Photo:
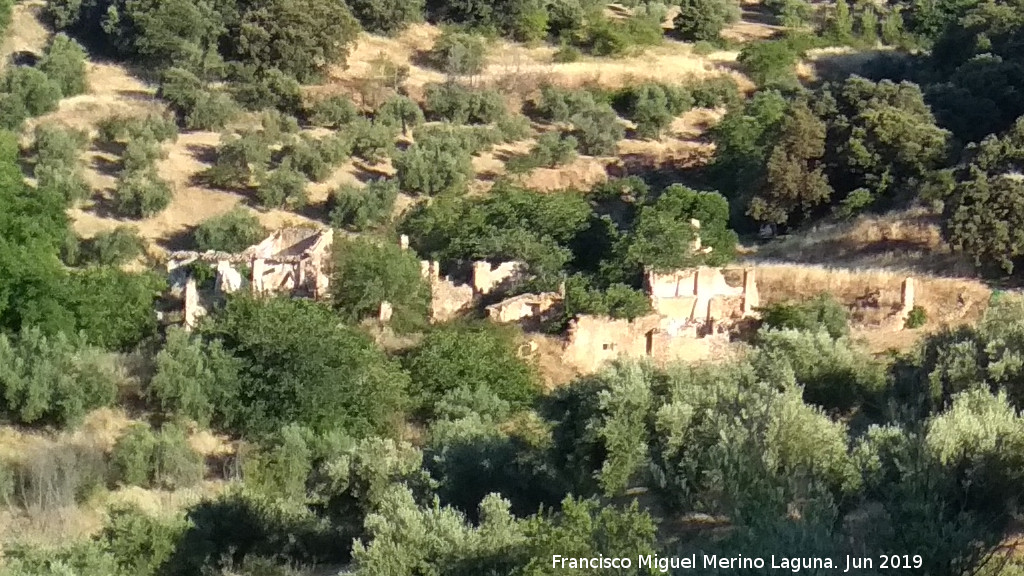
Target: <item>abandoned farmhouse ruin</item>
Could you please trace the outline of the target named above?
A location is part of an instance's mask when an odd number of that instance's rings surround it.
[[[647,271],[643,286],[650,300],[652,313],[631,320],[581,314],[572,320],[562,339],[562,361],[581,373],[595,372],[606,362],[621,357],[647,357],[657,362],[706,359],[728,343],[730,329],[738,322],[756,315],[761,302],[755,267],[729,268],[698,267],[667,272]],[[191,328],[206,311],[212,298],[246,288],[257,294],[286,294],[294,297],[321,300],[329,297],[330,258],[334,232],[330,229],[289,228],[278,230],[259,243],[237,253],[207,252],[173,252],[166,261],[174,296],[183,299],[183,325]],[[475,261],[443,275],[438,261],[420,261],[421,274],[431,288],[430,321],[443,322],[483,310],[491,322],[519,324],[528,329],[561,314],[565,292],[521,293],[507,298],[529,277],[525,263],[514,261],[497,263]],[[898,329],[914,305],[914,281],[910,277],[903,282],[900,311],[891,317],[891,324]],[[205,263],[217,272],[212,290],[200,291],[192,269],[195,262]],[[391,304],[383,302],[377,320],[386,324],[391,316]],[[703,252],[698,239],[689,248]],[[408,250],[408,238],[401,237],[401,247]]]

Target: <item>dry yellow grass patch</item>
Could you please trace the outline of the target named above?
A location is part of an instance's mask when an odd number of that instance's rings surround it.
[[[50,32],[42,25],[41,14],[46,2],[40,0],[29,0],[14,4],[12,12],[12,19],[5,36],[0,43],[0,69],[6,67],[11,55],[17,52],[25,51],[39,54],[43,51],[50,37]]]

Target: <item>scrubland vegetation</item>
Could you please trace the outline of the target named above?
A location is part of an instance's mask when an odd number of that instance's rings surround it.
[[[732,0],[633,1],[611,5],[591,0],[261,0],[257,2],[0,1],[0,341],[0,576],[551,575],[551,556],[717,555],[821,557],[919,555],[931,576],[1018,574],[1016,546],[1024,465],[1024,299],[1015,290],[1024,249],[1024,100],[1024,5],[1019,0],[812,4],[801,0],[738,4]],[[564,290],[564,307],[537,330],[558,335],[581,313],[631,320],[651,313],[643,272],[728,264],[757,256],[758,234],[789,236],[760,248],[777,261],[823,229],[912,213],[920,215],[935,238],[910,244],[890,233],[867,249],[963,259],[973,275],[1002,287],[977,312],[959,295],[962,314],[922,304],[909,311],[899,347],[878,355],[848,299],[805,285],[798,299],[776,294],[733,337],[729,355],[701,364],[622,361],[555,383],[519,329],[472,317],[431,324],[431,294],[419,262],[522,261],[528,273],[512,293]],[[189,332],[162,309],[171,286],[160,254],[174,248],[239,252],[285,222],[318,222],[335,228],[328,301],[236,293],[223,299]],[[123,424],[101,435],[89,425],[97,414],[116,414]],[[643,63],[644,70],[602,75],[622,62]],[[597,165],[602,177],[582,184],[577,171]],[[195,265],[198,284],[212,284],[214,270]],[[94,525],[61,533],[92,510]],[[681,57],[696,62],[693,75],[674,70]],[[376,321],[384,301],[393,309],[386,328]],[[832,246],[823,261],[849,256]]]

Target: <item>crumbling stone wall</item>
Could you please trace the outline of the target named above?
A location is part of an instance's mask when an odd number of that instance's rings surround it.
[[[562,294],[555,292],[547,292],[538,294],[529,293],[516,296],[489,306],[486,309],[491,320],[500,323],[508,323],[526,320],[535,321],[542,321],[553,316],[561,306],[564,299]]]
[[[729,318],[736,318],[752,315],[760,300],[753,269],[742,270],[742,281],[738,286],[730,285],[722,269],[701,267],[664,273],[649,271],[645,277],[645,288],[650,296],[652,308],[658,314],[670,319],[700,322],[714,322]]]
[[[491,263],[484,261],[473,262],[473,287],[476,292],[482,295],[486,295],[501,289],[505,289],[524,279],[526,272],[526,265],[518,261],[503,262],[492,268]]]
[[[481,296],[497,293],[524,279],[526,269],[525,264],[515,261],[504,262],[495,267],[485,261],[472,262],[472,276],[469,283],[461,283],[454,280],[449,276],[441,277],[439,263],[435,261],[421,261],[421,274],[430,286],[432,298],[431,303],[431,320],[435,322],[443,322],[465,313],[474,308]],[[407,241],[402,240],[402,245],[407,247]]]

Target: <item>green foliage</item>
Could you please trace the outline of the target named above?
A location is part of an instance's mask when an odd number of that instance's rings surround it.
[[[210,184],[219,188],[234,189],[249,187],[255,177],[262,175],[267,170],[271,157],[269,144],[263,134],[256,132],[246,132],[239,135],[222,135],[215,164],[205,172],[205,177]]]
[[[184,417],[205,425],[210,423],[221,394],[237,386],[239,365],[237,361],[226,353],[218,342],[204,344],[200,339],[192,337],[183,330],[174,328],[168,330],[165,344],[155,358],[155,372],[146,391],[149,399],[157,410],[169,416]]]
[[[457,124],[473,123],[478,124],[489,124],[500,120],[508,115],[506,105],[501,93],[493,90],[474,90],[453,82],[427,84],[425,88],[425,111],[432,120],[444,120]]]
[[[247,486],[272,498],[301,502],[305,501],[307,479],[312,469],[312,454],[307,444],[304,431],[296,425],[287,425],[273,438],[273,444],[247,456],[243,470]]]
[[[113,506],[107,510],[107,518],[98,539],[125,573],[140,576],[155,576],[160,568],[172,555],[185,528],[184,523],[179,521],[168,521],[155,518],[133,505],[122,504]]]
[[[743,100],[734,78],[727,75],[720,75],[704,79],[700,81],[691,83],[687,86],[694,101],[694,106],[704,108],[731,107]]]
[[[111,230],[101,232],[83,244],[80,258],[86,262],[103,266],[118,266],[134,260],[146,252],[147,242],[139,234],[136,227],[121,225]]]
[[[54,424],[60,426],[77,425],[89,410],[109,405],[114,401],[117,385],[114,369],[109,360],[97,349],[86,345],[82,337],[70,338],[62,334],[47,338],[40,330],[33,328],[22,332],[18,337],[0,336],[0,366],[4,367],[0,375],[0,388],[5,416],[21,424]]]
[[[685,88],[651,83],[621,89],[614,97],[613,104],[625,117],[636,124],[637,133],[641,138],[657,139],[661,133],[672,121],[676,117],[693,107],[693,98]]]
[[[904,324],[904,327],[908,329],[915,329],[923,326],[927,323],[928,319],[927,311],[922,307],[916,304],[910,311]]]
[[[260,223],[258,218],[250,212],[239,207],[219,215],[206,219],[197,226],[194,232],[196,248],[201,251],[215,250],[232,253],[239,252],[259,242],[267,235],[267,231]]]
[[[523,173],[539,167],[545,167],[552,168],[573,162],[576,158],[576,150],[578,143],[575,137],[558,132],[548,132],[541,135],[534,146],[527,155],[512,158],[507,163],[508,170],[512,173]]]
[[[309,116],[312,124],[321,127],[337,129],[352,123],[358,116],[358,111],[350,98],[343,96],[332,96],[315,102],[312,106]]]
[[[484,69],[486,54],[486,45],[484,39],[478,35],[447,28],[436,40],[428,55],[431,65],[437,69],[450,75],[459,76],[473,76],[481,73]]]
[[[456,138],[435,138],[425,142],[415,144],[405,151],[397,154],[393,161],[399,186],[402,191],[412,194],[434,196],[440,194],[461,192],[473,174],[472,160],[469,153]]]
[[[397,135],[396,127],[383,124],[371,123],[368,119],[361,118],[352,124],[351,128],[352,140],[352,155],[372,163],[381,162],[392,154],[395,148],[395,139]]]
[[[600,104],[588,109],[583,110],[571,116],[570,121],[572,128],[571,134],[577,139],[579,150],[582,154],[597,156],[604,156],[616,154],[618,141],[624,137],[625,130],[611,106],[606,104]]]
[[[0,128],[13,130],[19,128],[24,120],[51,112],[57,109],[58,102],[62,95],[59,83],[47,77],[46,73],[34,68],[9,66],[0,78]]]
[[[308,202],[308,194],[306,188],[307,183],[305,175],[292,167],[289,161],[282,165],[265,176],[257,187],[255,194],[258,205],[264,208],[281,208],[286,206],[291,209],[298,209],[304,207]]]
[[[350,185],[343,185],[333,191],[328,200],[329,220],[332,226],[358,231],[363,231],[389,222],[398,194],[398,187],[395,180],[380,178],[369,182],[362,188]]]
[[[85,61],[86,54],[82,46],[63,33],[58,33],[52,38],[38,67],[51,81],[57,84],[63,97],[69,97],[84,93],[87,89]]]
[[[377,316],[383,302],[391,303],[393,314],[390,324],[397,330],[410,330],[425,327],[430,305],[430,288],[422,278],[418,258],[410,251],[404,250],[395,243],[379,245],[368,240],[336,241],[333,247],[332,297],[335,308],[353,322]]]
[[[409,24],[419,22],[423,19],[424,7],[424,0],[350,0],[348,4],[357,20],[367,32],[382,34],[395,34],[406,28]]]
[[[787,40],[770,40],[746,45],[740,52],[737,61],[742,65],[745,72],[758,86],[791,86],[797,83],[795,66],[800,54]]]
[[[170,203],[173,197],[173,192],[169,183],[161,178],[154,169],[121,172],[119,176],[113,195],[113,205],[116,212],[125,217],[140,219],[152,217],[164,210]]]
[[[734,257],[737,240],[736,234],[728,228],[728,202],[718,193],[699,192],[679,185],[673,185],[665,190],[654,204],[642,207],[637,216],[631,241],[627,250],[629,262],[640,267],[663,271],[669,271],[699,265],[720,265],[729,261]],[[684,248],[691,245],[698,233],[703,247],[712,248],[707,252],[695,252]],[[699,231],[691,226],[691,218],[701,221]]]
[[[76,317],[78,329],[84,332],[90,342],[110,350],[129,350],[156,332],[156,321],[152,307],[162,291],[166,289],[166,279],[154,272],[130,273],[113,267],[95,266],[80,270],[71,271],[66,278],[64,307]]]
[[[537,369],[519,357],[515,333],[507,328],[486,323],[466,323],[439,326],[428,333],[417,350],[410,355],[406,364],[411,376],[416,397],[421,407],[429,412],[434,403],[450,390],[488,390],[514,406],[522,407],[528,405],[540,391]]]
[[[203,328],[204,342],[220,340],[225,350],[240,362],[237,382],[220,390],[221,397],[215,405],[225,426],[229,429],[246,434],[267,434],[289,423],[301,424],[316,431],[343,430],[357,436],[392,430],[403,412],[407,378],[364,334],[353,328],[339,325],[337,318],[329,309],[314,303],[285,298],[257,299],[240,296],[231,299]]]
[[[111,452],[111,462],[115,477],[122,484],[156,488],[173,489],[191,486],[201,480],[204,469],[202,457],[190,448],[184,430],[173,424],[167,422],[155,435],[147,424],[135,424],[119,437]]]
[[[828,333],[834,340],[849,335],[849,311],[831,295],[826,293],[807,301],[793,304],[776,304],[760,309],[762,325],[770,329],[789,329],[816,332],[822,330]]]
[[[405,96],[395,96],[382,104],[374,114],[374,122],[401,129],[402,134],[407,134],[410,129],[423,123],[424,119],[423,112],[415,101]]]
[[[580,314],[585,314],[631,319],[643,316],[651,312],[650,298],[642,291],[620,283],[612,284],[604,290],[595,289],[587,279],[579,275],[575,275],[566,281],[566,291],[564,303],[566,317],[571,318]]]
[[[79,157],[85,145],[87,138],[84,133],[64,128],[56,124],[41,124],[35,128],[34,148],[36,159],[33,174],[36,178],[38,187],[52,192],[62,197],[69,203],[87,198],[91,191],[84,175]]]
[[[694,42],[699,41],[713,41],[719,38],[721,32],[727,24],[737,21],[739,17],[739,6],[731,0],[682,0],[680,6],[681,10],[674,20],[675,30],[683,40]]]
[[[152,114],[144,116],[131,116],[115,115],[104,118],[97,125],[100,141],[107,144],[116,144],[136,140],[144,140],[156,142],[175,141],[178,135],[178,130],[173,117],[166,114]]]
[[[169,68],[163,73],[157,96],[167,101],[171,108],[187,128],[197,130],[219,130],[236,117],[240,111],[237,105],[228,94],[218,90],[208,88],[204,82],[194,74],[181,68]]]
[[[543,85],[541,89],[540,98],[533,103],[534,115],[539,119],[555,123],[569,122],[571,118],[577,114],[596,107],[597,101],[591,92],[584,90],[565,90],[552,85]]]

